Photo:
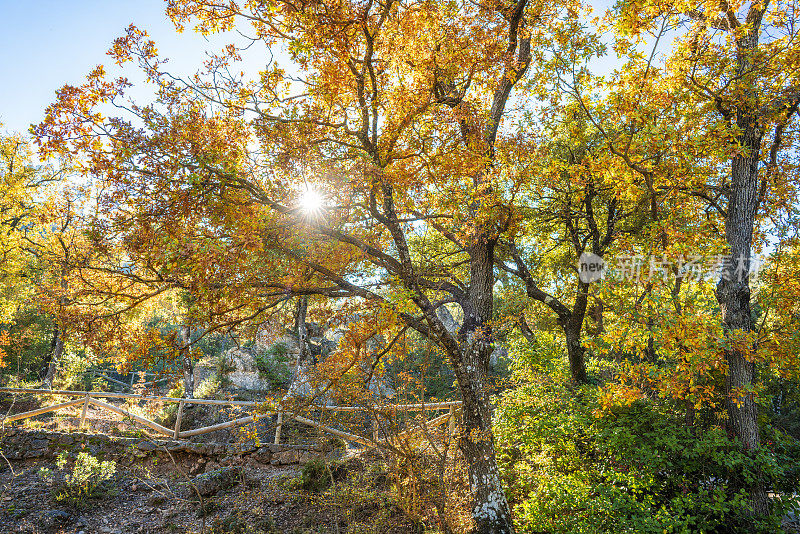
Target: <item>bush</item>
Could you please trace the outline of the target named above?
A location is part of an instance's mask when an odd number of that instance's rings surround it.
[[[289,382],[291,378],[291,371],[288,365],[288,346],[284,343],[276,343],[265,352],[261,354],[255,354],[255,360],[256,366],[259,372],[259,377],[269,381],[271,386],[275,389],[285,387]]]
[[[307,492],[319,493],[327,489],[333,482],[333,473],[339,467],[335,465],[329,466],[320,458],[315,458],[304,465],[301,474],[298,484],[300,489]]]
[[[268,517],[252,517],[252,514],[243,513],[242,511],[237,510],[232,514],[225,518],[215,518],[211,526],[211,534],[270,534],[278,532],[272,519]]]
[[[70,471],[67,466],[68,460],[66,453],[59,454],[56,465],[60,472],[59,474],[47,469],[42,469],[39,473],[40,477],[52,482],[58,479],[60,482],[53,493],[55,500],[78,507],[84,507],[88,505],[87,500],[106,497],[113,492],[113,488],[109,483],[116,471],[116,463],[112,461],[101,461],[85,452],[79,452]]]
[[[593,388],[587,387],[578,394],[544,376],[537,381],[506,393],[496,414],[496,430],[499,460],[520,532],[589,533],[638,533],[689,532],[722,533],[750,532],[746,518],[748,504],[746,493],[741,488],[754,481],[759,469],[773,486],[793,493],[799,484],[789,471],[798,461],[787,441],[793,439],[780,433],[782,449],[766,447],[751,455],[747,454],[719,428],[692,428],[684,425],[678,410],[671,410],[668,403],[644,402],[600,416]],[[764,520],[757,527],[762,532],[779,532],[780,509]]]

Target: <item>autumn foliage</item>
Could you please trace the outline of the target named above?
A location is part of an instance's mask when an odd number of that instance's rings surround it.
[[[616,513],[631,531],[720,531],[731,516],[748,528],[774,528],[781,508],[768,497],[769,487],[793,488],[775,458],[796,460],[792,430],[780,428],[798,379],[800,260],[797,238],[797,153],[800,88],[797,6],[790,3],[620,1],[603,13],[577,1],[520,0],[516,2],[301,1],[223,2],[168,0],[165,10],[177,30],[231,36],[231,44],[211,53],[193,76],[178,75],[144,29],[132,26],[110,46],[108,66],[96,66],[81,83],[64,85],[33,132],[39,158],[61,166],[70,179],[37,197],[25,196],[44,170],[8,164],[29,150],[16,137],[2,140],[5,198],[0,200],[1,323],[20,315],[20,295],[30,294],[54,328],[50,363],[66,342],[124,367],[182,361],[185,374],[202,355],[198,345],[216,334],[248,338],[290,332],[301,348],[296,367],[320,398],[365,405],[376,402],[375,384],[395,368],[418,397],[427,395],[423,367],[407,370],[403,362],[435,358],[464,406],[458,447],[467,467],[476,532],[553,531],[612,532]],[[309,324],[338,328],[337,346],[311,354]],[[589,255],[607,266],[601,281],[581,278],[580,264]],[[657,481],[663,471],[684,479],[672,486]],[[172,330],[154,327],[154,316],[168,316]],[[27,266],[35,266],[37,284],[25,284]],[[14,341],[4,329],[0,349]],[[597,487],[599,504],[587,512]],[[56,364],[41,377],[52,382]]]

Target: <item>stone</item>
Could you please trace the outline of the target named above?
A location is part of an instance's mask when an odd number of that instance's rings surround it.
[[[148,505],[154,507],[158,506],[162,504],[166,501],[166,498],[161,494],[155,494],[150,496],[147,500]]]
[[[261,447],[254,452],[251,456],[254,460],[260,463],[264,464],[268,464],[271,460],[272,454],[269,449],[270,448],[265,447]]]
[[[220,491],[230,488],[238,484],[242,479],[243,473],[241,467],[228,467],[205,473],[195,478],[193,484],[200,496],[207,497],[214,495]],[[193,492],[192,488],[189,488],[191,496]]]
[[[310,462],[319,456],[319,455],[309,451],[304,451],[299,453],[298,458],[298,464],[304,465]]]
[[[191,475],[195,475],[203,472],[205,465],[204,463],[198,462],[194,464],[189,468],[189,474]]]
[[[299,459],[297,451],[293,450],[287,450],[273,455],[271,462],[273,465],[286,465],[298,463]]]
[[[49,510],[44,513],[43,521],[45,528],[51,528],[68,523],[72,518],[71,514],[67,513],[66,511],[60,510]]]
[[[239,451],[243,453],[248,453],[252,452],[256,450],[256,445],[252,442],[248,442],[241,444],[239,448]]]

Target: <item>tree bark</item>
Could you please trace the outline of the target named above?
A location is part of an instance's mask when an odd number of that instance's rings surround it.
[[[313,355],[310,349],[308,341],[307,314],[307,297],[299,296],[295,316],[295,323],[294,327],[299,347],[299,352],[297,364],[298,367],[316,363]]]
[[[299,351],[296,363],[291,380],[285,397],[292,398],[313,398],[317,392],[317,387],[311,382],[311,373],[316,362],[308,342],[307,313],[307,297],[301,296],[297,300],[297,305],[294,316],[294,333],[297,340]]]
[[[570,323],[563,327],[567,349],[570,371],[570,376],[572,383],[578,385],[588,383],[588,377],[585,364],[585,358],[584,349],[581,343],[581,332],[580,323],[576,326]]]
[[[64,345],[63,332],[60,328],[57,322],[54,325],[54,329],[49,352],[46,357],[43,367],[40,372],[43,387],[51,388],[63,350]]]
[[[589,285],[579,279],[577,283],[577,292],[573,307],[568,317],[563,320],[562,325],[564,331],[570,367],[571,380],[573,384],[579,385],[588,383],[588,379],[585,362],[585,351],[581,344],[581,334],[586,313],[588,301],[588,291]]]
[[[463,402],[463,432],[459,440],[459,447],[468,465],[468,475],[473,497],[472,515],[476,525],[475,532],[479,534],[513,534],[513,525],[509,506],[501,483],[495,452],[490,403],[487,390],[487,380],[490,356],[493,350],[492,335],[490,324],[493,310],[494,260],[494,244],[482,238],[471,249],[471,277],[467,301],[461,304],[465,312],[464,321],[458,335],[460,352],[453,364]]]
[[[757,169],[760,138],[754,128],[747,128],[750,117],[741,117],[737,122],[744,123],[745,131],[742,136],[743,145],[749,148],[749,153],[735,157],[732,163],[732,181],[727,213],[725,235],[730,253],[716,290],[716,295],[722,314],[722,323],[727,335],[732,338],[738,331],[748,333],[753,328],[750,305],[749,269],[755,212],[757,208],[758,190]],[[751,387],[755,384],[756,365],[748,359],[748,350],[733,346],[724,351],[728,367],[728,375],[726,380],[727,408],[730,423],[735,434],[746,451],[753,451],[760,446],[757,405]],[[762,480],[748,488],[754,515],[766,515],[769,511],[769,501]]]
[[[194,392],[194,362],[192,361],[190,347],[190,327],[187,325],[181,325],[178,330],[178,341],[180,359],[182,363],[184,380],[185,398],[193,398]]]
[[[747,103],[736,107],[735,117],[738,133],[737,140],[740,150],[731,160],[731,178],[725,222],[725,236],[729,251],[728,260],[723,267],[720,280],[716,289],[716,295],[722,314],[722,324],[727,336],[734,337],[738,332],[749,333],[753,327],[750,304],[749,274],[755,219],[759,203],[758,169],[763,129],[760,119],[752,104]],[[757,404],[751,389],[756,379],[755,363],[748,359],[749,349],[733,344],[724,351],[728,367],[728,375],[726,379],[727,409],[730,423],[744,450],[750,452],[760,447]],[[761,7],[753,6],[747,16],[752,25],[737,41],[736,69],[739,76],[746,80],[752,67],[752,59],[758,47]],[[769,514],[770,504],[761,476],[748,489],[753,515]]]
[[[485,378],[468,365],[457,375],[462,397],[463,405],[463,432],[459,440],[459,447],[468,465],[468,475],[473,497],[472,515],[476,525],[475,534],[513,534],[513,527],[510,510],[501,482],[495,454],[494,441],[491,425],[491,413],[485,387]],[[471,360],[481,358],[479,349],[467,357]]]

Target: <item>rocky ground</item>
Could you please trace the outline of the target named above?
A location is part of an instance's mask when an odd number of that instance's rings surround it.
[[[0,533],[130,534],[135,533],[289,533],[293,534],[367,532],[412,532],[413,526],[401,510],[387,501],[385,476],[381,479],[380,470],[361,461],[349,462],[348,474],[322,492],[302,490],[302,467],[298,465],[233,465],[190,476],[181,465],[148,461],[119,470],[104,488],[100,495],[75,501],[58,500],[59,483],[42,475],[43,470],[57,471],[52,460],[5,461],[0,477]]]
[[[53,534],[205,533],[216,534],[335,534],[419,532],[430,528],[431,509],[423,510],[398,494],[398,485],[389,482],[382,458],[339,448],[299,424],[284,421],[282,446],[268,445],[253,439],[256,435],[272,443],[275,421],[268,417],[245,427],[198,436],[190,442],[157,441],[119,416],[90,406],[86,418],[87,430],[77,430],[81,407],[70,408],[0,428],[0,533]],[[81,451],[101,461],[114,461],[117,467],[113,477],[89,496],[63,498],[65,483],[73,462]],[[239,414],[198,406],[184,412],[184,429],[200,427],[235,418]],[[2,413],[19,413],[53,401],[0,399]],[[309,463],[324,467],[333,478],[333,485],[317,483],[321,473],[307,470]],[[155,419],[169,426],[174,425],[174,415],[164,418],[158,413],[140,412],[142,416]],[[150,409],[147,403],[130,403],[125,410]],[[69,460],[65,468],[58,468],[57,459],[63,452]]]

